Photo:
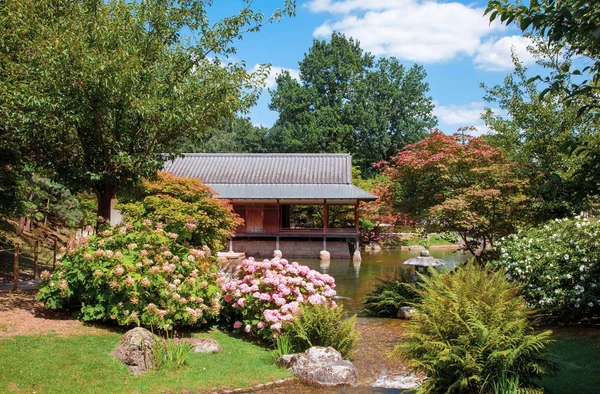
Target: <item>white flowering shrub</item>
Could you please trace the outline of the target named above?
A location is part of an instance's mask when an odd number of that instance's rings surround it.
[[[217,265],[208,248],[202,250],[190,248],[177,242],[178,234],[165,232],[161,223],[154,224],[148,219],[141,223],[127,224],[117,228],[109,228],[90,238],[80,247],[64,256],[53,275],[46,271],[42,272],[38,298],[49,308],[74,310],[83,321],[111,321],[119,325],[139,325],[169,330],[174,326],[196,326],[215,319],[220,311],[220,288],[217,282]]]
[[[496,264],[506,270],[506,277],[520,285],[521,291],[527,302],[541,313],[565,319],[575,319],[595,315],[600,312],[600,238],[600,222],[579,217],[572,219],[564,219],[552,221],[538,227],[521,230],[515,234],[502,239],[498,245],[499,259]]]

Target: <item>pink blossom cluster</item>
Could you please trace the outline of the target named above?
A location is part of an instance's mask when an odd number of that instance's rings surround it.
[[[296,262],[289,263],[286,259],[275,258],[271,260],[257,261],[250,257],[235,268],[235,274],[239,279],[224,283],[220,286],[224,296],[224,305],[232,309],[237,319],[233,325],[234,329],[241,329],[244,325],[244,331],[248,333],[252,332],[262,336],[267,337],[280,331],[284,322],[291,321],[300,310],[302,304],[321,305],[325,304],[336,305],[331,298],[336,295],[334,278],[329,275],[320,273]]]

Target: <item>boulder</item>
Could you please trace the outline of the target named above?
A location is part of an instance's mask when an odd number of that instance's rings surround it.
[[[274,250],[273,255],[274,258],[281,258],[283,257],[282,254],[281,250]]]
[[[408,306],[403,306],[405,307],[402,307],[398,310],[397,317],[401,319],[410,319],[415,315],[416,311],[416,309],[412,307]]]
[[[152,356],[152,349],[161,339],[154,335],[149,331],[141,327],[137,327],[126,332],[113,353],[115,358],[127,365],[131,372],[136,375],[140,374],[153,367]]]
[[[194,349],[194,353],[218,353],[223,351],[222,347],[215,339],[209,338],[183,338],[178,341],[183,341],[189,344]]]
[[[359,250],[356,250],[353,255],[353,261],[356,262],[361,262],[362,260],[361,254]]]
[[[278,360],[278,365],[283,366],[296,373],[299,380],[305,383],[318,386],[328,387],[354,385],[358,382],[358,374],[353,364],[349,361],[343,359],[340,353],[330,347],[320,347],[316,346],[310,348],[303,353],[285,355]]]
[[[330,260],[331,258],[330,252],[326,251],[327,250],[322,250],[319,255],[321,260]]]

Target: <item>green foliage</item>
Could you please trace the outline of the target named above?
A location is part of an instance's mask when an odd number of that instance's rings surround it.
[[[261,126],[254,126],[249,118],[235,117],[232,119],[227,119],[200,136],[198,141],[186,144],[183,149],[184,152],[217,153],[265,153],[274,151],[268,128]]]
[[[600,23],[600,16],[596,2],[587,0],[539,0],[528,2],[501,0],[489,0],[486,12],[489,16],[491,21],[498,19],[507,25],[514,23],[524,32],[530,32],[539,36],[565,53],[570,58],[583,58],[580,64],[586,64],[582,69],[574,68],[570,62],[562,67],[553,71],[543,80],[550,85],[544,92],[553,92],[565,95],[569,102],[576,105],[583,112],[587,110],[596,111],[600,108],[600,101],[598,93],[600,88],[600,40],[598,40],[598,27]]]
[[[287,337],[288,347],[294,352],[302,352],[313,346],[333,347],[345,358],[351,357],[358,341],[359,335],[355,328],[356,320],[356,316],[351,317],[346,319],[342,306],[316,305],[303,305],[300,314],[296,315],[292,321],[284,323],[283,331],[283,335]]]
[[[203,250],[191,249],[176,242],[177,234],[165,232],[159,222],[155,227],[149,219],[142,223],[126,224],[118,228],[108,228],[98,235],[87,238],[84,244],[63,257],[56,271],[52,275],[47,271],[42,272],[38,299],[51,309],[68,309],[74,311],[83,321],[112,321],[119,325],[140,325],[168,330],[174,326],[198,326],[216,318],[220,310],[220,289],[217,283],[215,258],[210,256],[208,249]]]
[[[121,210],[124,220],[133,222],[140,221],[146,218],[155,221],[160,221],[164,223],[165,231],[178,234],[180,239],[198,247],[205,245],[214,250],[220,250],[224,248],[226,240],[230,237],[241,223],[239,216],[233,212],[230,203],[225,200],[213,198],[214,192],[199,180],[192,178],[179,177],[165,172],[159,172],[156,181],[143,180],[138,194],[128,199],[134,202],[118,204],[117,208]]]
[[[578,153],[573,151],[573,147],[592,142],[598,131],[597,122],[593,122],[589,114],[579,114],[576,107],[563,105],[563,94],[550,94],[540,97],[539,82],[529,78],[527,70],[513,53],[514,71],[505,77],[503,84],[490,87],[482,85],[486,92],[485,100],[501,109],[505,114],[496,113],[488,107],[482,116],[488,126],[493,132],[485,137],[490,144],[501,147],[507,152],[509,160],[518,165],[515,169],[519,178],[528,179],[528,188],[526,192],[533,200],[527,216],[536,223],[559,217],[564,217],[584,209],[583,204],[590,190],[589,183],[573,181],[589,160]],[[536,38],[530,51],[540,64],[552,69],[559,69],[570,62],[561,56],[561,51],[546,42]]]
[[[194,352],[194,347],[184,340],[176,341],[174,337],[167,339],[157,338],[155,344],[151,347],[152,361],[153,369],[159,370],[164,368],[171,369],[176,369],[188,364],[190,356],[192,356]]]
[[[456,244],[458,242],[459,238],[459,237],[458,233],[451,231],[447,231],[439,234],[439,237],[443,240],[448,242],[452,244]]]
[[[383,317],[396,318],[398,312],[401,307],[411,305],[420,301],[420,297],[415,287],[409,270],[401,270],[395,277],[387,279],[378,278],[374,286],[373,290],[366,294],[363,300],[363,305],[362,314],[372,317]]]
[[[421,276],[421,304],[417,304],[417,313],[407,327],[407,338],[397,343],[396,352],[408,360],[412,367],[428,376],[419,392],[424,393],[472,393],[489,392],[504,379],[519,383],[526,388],[532,386],[532,379],[542,376],[550,372],[552,364],[543,359],[545,346],[550,342],[550,331],[535,334],[529,321],[530,316],[515,286],[509,283],[502,272],[493,272],[472,263],[468,263],[451,272],[442,274],[433,272],[431,277]]]
[[[598,236],[600,232],[600,222],[577,217],[573,219],[565,219],[550,221],[539,226],[520,230],[516,233],[505,238],[498,244],[499,260],[494,263],[505,271],[508,278],[520,285],[521,292],[529,304],[548,317],[559,318],[561,322],[575,321],[600,315],[600,242]]]
[[[164,160],[178,155],[185,141],[193,140],[210,127],[240,111],[246,111],[255,103],[266,75],[266,66],[250,73],[243,62],[228,62],[228,57],[236,53],[234,42],[270,23],[295,13],[295,1],[288,0],[269,17],[247,4],[237,13],[219,20],[212,18],[211,1],[33,0],[9,0],[0,3],[0,17],[2,69],[0,73],[0,129],[4,136],[31,155],[33,163],[54,173],[56,181],[76,189],[93,190],[98,197],[98,215],[109,218],[110,200],[120,188],[146,177],[151,177],[162,168]]]
[[[272,352],[274,363],[280,358],[285,355],[292,354],[294,351],[290,340],[288,336],[284,334],[276,337],[274,341],[275,343],[275,348]]]
[[[357,41],[334,32],[330,41],[315,40],[299,65],[301,82],[296,81],[289,73],[284,72],[277,77],[277,86],[271,93],[271,109],[279,112],[279,117],[271,132],[275,148],[284,152],[342,152],[351,153],[364,172],[374,172],[370,164],[390,157],[398,148],[423,138],[427,130],[438,123],[432,113],[433,105],[431,97],[427,96],[430,86],[425,82],[426,72],[422,66],[414,65],[408,70],[396,59],[382,57],[376,61],[370,53],[364,52]]]

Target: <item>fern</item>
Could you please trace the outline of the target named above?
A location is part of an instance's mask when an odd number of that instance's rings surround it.
[[[396,276],[390,279],[377,279],[373,290],[366,295],[363,300],[363,308],[360,314],[373,317],[396,317],[399,309],[404,306],[411,305],[419,300],[419,296],[412,281],[412,278],[409,270],[402,270]]]
[[[414,369],[421,371],[429,376],[420,389],[420,393],[536,393],[533,380],[553,371],[553,365],[544,358],[544,349],[550,341],[551,331],[535,333],[530,322],[530,315],[516,289],[501,273],[493,272],[470,263],[463,266],[450,273],[440,274],[434,272],[431,277],[422,277],[422,286],[418,291],[422,301],[417,306],[419,312],[407,327],[407,338],[397,344],[396,353],[407,359]]]

